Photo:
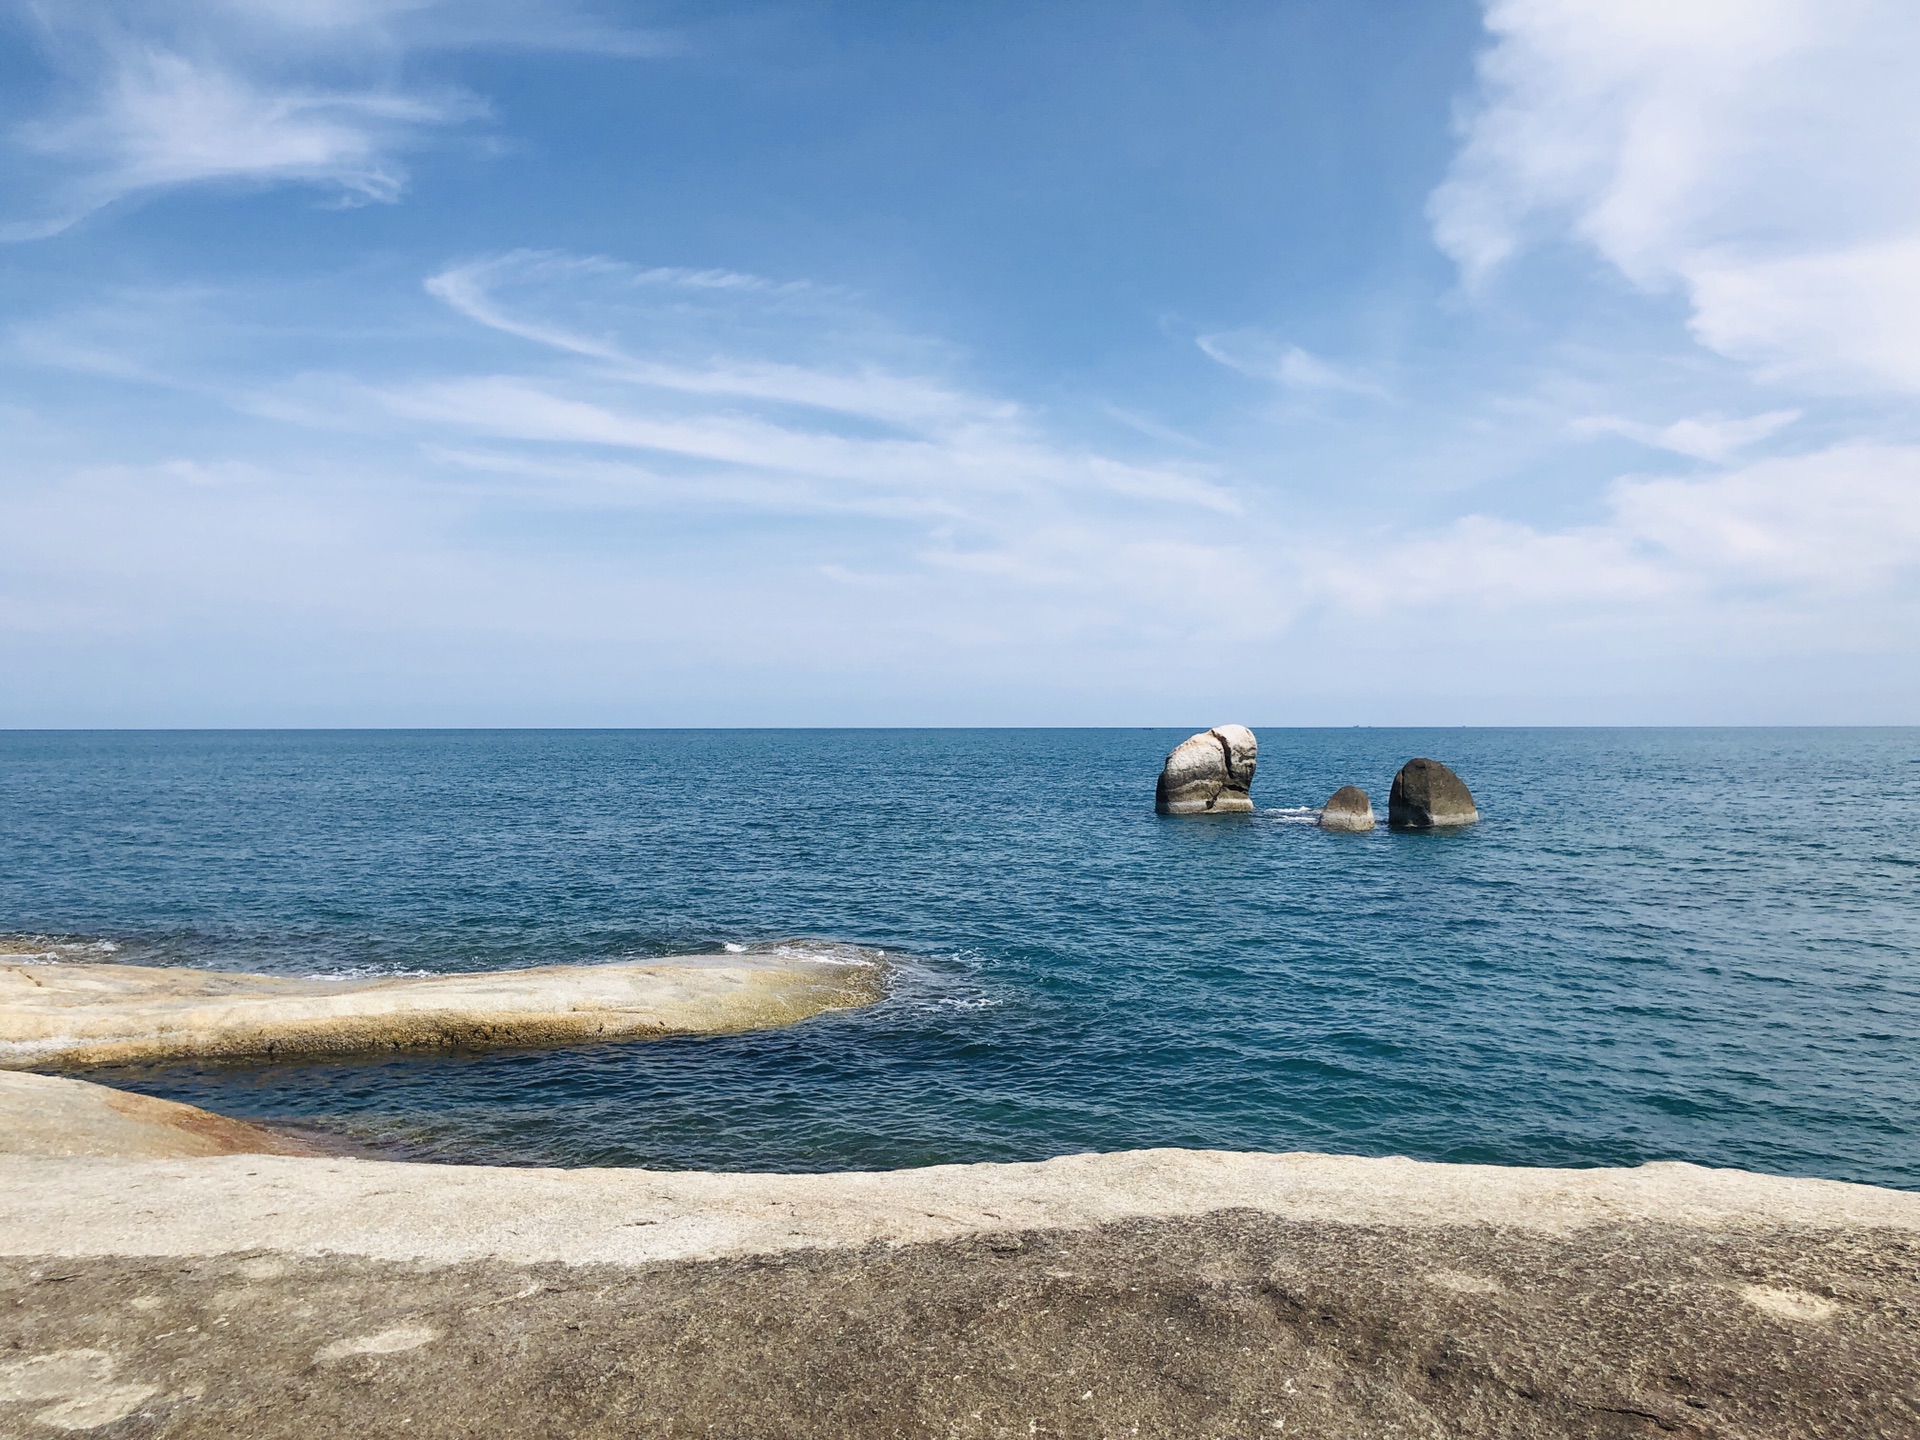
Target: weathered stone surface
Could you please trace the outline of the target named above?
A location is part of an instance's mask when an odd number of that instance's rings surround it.
[[[787,954],[686,956],[632,964],[564,966],[426,977],[332,980],[109,964],[0,965],[0,1066],[112,1064],[181,1057],[228,1057],[516,1046],[743,1031],[793,1023],[825,1010],[869,1004],[882,994],[879,968]]]
[[[1406,763],[1393,779],[1389,800],[1389,825],[1394,828],[1419,829],[1452,827],[1476,823],[1480,817],[1470,792],[1456,774],[1444,764],[1430,759],[1416,758]]]
[[[1168,815],[1246,813],[1254,809],[1249,793],[1256,766],[1257,744],[1254,734],[1242,725],[1226,725],[1202,732],[1181,743],[1167,757],[1156,787],[1156,812]]]
[[[1328,800],[1322,810],[1319,822],[1319,828],[1336,831],[1365,832],[1374,829],[1376,820],[1368,794],[1360,788],[1349,785],[1340,788]]]
[[[1439,1437],[1841,1437],[1914,1435],[1920,1410],[1920,1195],[1668,1165],[1625,1171],[1532,1171],[1387,1160],[1160,1152],[868,1175],[720,1176],[670,1173],[513,1171],[256,1157],[158,1162],[0,1160],[0,1434],[33,1435],[84,1422],[117,1437],[516,1436],[964,1437],[1293,1435]],[[200,1208],[240,1201],[243,1229],[228,1234]],[[405,1222],[384,1239],[364,1226],[368,1208]],[[124,1203],[103,1216],[97,1180],[110,1175]],[[361,1207],[337,1188],[341,1176],[365,1177]]]
[[[71,1156],[115,1156],[159,1159],[250,1153],[297,1155],[314,1153],[308,1147],[284,1135],[191,1106],[72,1079],[0,1070],[0,1155]]]
[[[1910,1436],[1920,1413],[1920,1194],[1665,1163],[1624,1170],[1519,1169],[1349,1157],[1160,1150],[882,1173],[768,1175],[463,1167],[247,1154],[165,1159],[0,1155],[0,1435],[96,1429],[118,1437],[404,1435],[852,1437],[1323,1434],[1421,1437]],[[0,1084],[0,1134],[54,1091]],[[61,1094],[105,1088],[51,1081]]]

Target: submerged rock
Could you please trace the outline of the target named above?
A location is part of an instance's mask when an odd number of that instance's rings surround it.
[[[1156,812],[1168,815],[1246,813],[1254,809],[1249,793],[1256,766],[1257,743],[1252,731],[1241,725],[1225,725],[1200,733],[1181,743],[1168,755],[1156,786]]]
[[[1340,788],[1328,800],[1322,810],[1319,822],[1320,829],[1359,832],[1370,831],[1377,823],[1367,792],[1349,784]]]
[[[1416,758],[1406,763],[1394,778],[1389,799],[1389,825],[1394,828],[1421,829],[1461,826],[1476,823],[1479,816],[1474,800],[1466,786],[1448,766],[1430,759]]]

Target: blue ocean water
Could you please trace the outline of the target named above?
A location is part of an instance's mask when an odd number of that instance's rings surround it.
[[[897,1166],[1155,1145],[1318,1150],[1522,1164],[1619,1164],[1662,1158],[1920,1187],[1920,730],[1297,730],[1262,728],[1253,817],[1157,818],[1150,807],[1159,760],[1187,730],[0,733],[0,930],[67,956],[300,973],[440,971],[615,959],[797,941],[878,947],[896,966],[888,1000],[770,1034],[537,1051],[114,1071],[111,1082],[240,1115],[309,1126],[379,1153],[464,1161],[794,1169]],[[1326,835],[1299,813],[1347,782],[1384,796],[1396,766],[1416,754],[1450,762],[1472,786],[1486,819],[1460,834]]]

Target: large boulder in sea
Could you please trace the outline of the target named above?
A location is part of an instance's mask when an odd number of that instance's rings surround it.
[[[1333,831],[1364,832],[1374,829],[1376,819],[1367,792],[1355,786],[1348,785],[1340,788],[1328,800],[1322,810],[1318,823],[1320,828]]]
[[[1426,829],[1462,826],[1477,823],[1479,816],[1473,797],[1458,776],[1445,764],[1426,758],[1416,758],[1406,763],[1395,776],[1390,793],[1388,810],[1389,826],[1401,829]]]
[[[1254,809],[1249,793],[1256,766],[1257,743],[1252,731],[1241,725],[1224,725],[1192,736],[1168,754],[1156,787],[1156,812],[1166,815],[1246,813]]]

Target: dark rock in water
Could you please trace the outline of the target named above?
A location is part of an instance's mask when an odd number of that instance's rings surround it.
[[[1461,826],[1476,823],[1479,817],[1473,798],[1465,785],[1449,767],[1431,759],[1417,758],[1406,763],[1394,778],[1389,799],[1389,825],[1394,828],[1421,829]]]
[[[1256,765],[1257,743],[1254,734],[1242,725],[1225,725],[1196,735],[1178,745],[1167,757],[1156,788],[1156,812],[1168,815],[1247,813],[1254,809],[1249,793]]]
[[[1367,792],[1349,784],[1340,788],[1327,800],[1318,822],[1321,829],[1356,832],[1370,831],[1377,823]]]

